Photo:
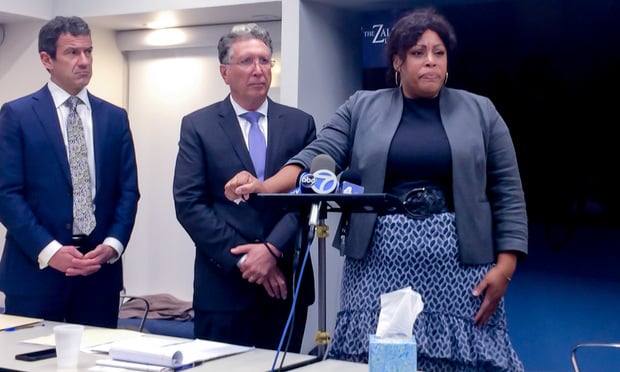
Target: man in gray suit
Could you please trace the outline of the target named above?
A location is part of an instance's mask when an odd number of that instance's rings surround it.
[[[283,334],[293,302],[294,287],[300,279],[301,285],[294,313],[289,351],[300,352],[307,314],[307,307],[314,302],[314,283],[311,264],[305,267],[302,276],[299,267],[294,267],[294,259],[300,247],[302,256],[306,247],[303,243],[296,244],[300,224],[296,215],[253,202],[235,204],[224,196],[224,184],[235,174],[244,169],[259,177],[269,177],[315,138],[315,124],[313,118],[303,111],[274,102],[268,96],[271,81],[272,45],[268,32],[255,24],[238,25],[221,38],[218,47],[221,76],[230,88],[230,94],[223,100],[189,114],[183,117],[174,178],[174,196],[177,218],[194,242],[196,249],[193,305],[195,312],[195,337],[237,344],[276,349],[288,334]]]

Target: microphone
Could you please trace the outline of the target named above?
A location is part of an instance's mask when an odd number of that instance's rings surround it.
[[[340,182],[338,194],[364,194],[364,188],[361,184],[361,175],[357,172],[351,169],[347,169],[341,173],[339,178]],[[351,215],[351,211],[347,209],[342,211],[341,218],[339,235],[340,241],[339,250],[342,257],[344,253],[346,245],[346,235],[348,234],[349,222]]]
[[[289,194],[293,194],[296,195],[304,193],[307,193],[307,190],[302,191],[302,178],[303,180],[303,188],[307,188],[309,183],[313,183],[313,176],[310,172],[302,171],[297,177],[296,184],[295,188],[289,191]]]
[[[315,192],[311,188],[315,184],[315,179],[313,173],[304,171],[299,176],[297,180],[297,189],[296,189],[298,194],[311,194]]]
[[[335,174],[335,161],[329,155],[321,154],[315,157],[312,162],[311,165],[312,180],[310,180],[310,186],[314,194],[329,194],[335,192],[338,187],[338,178]],[[300,178],[300,183],[304,185],[305,178],[310,178],[303,175]]]
[[[359,173],[350,169],[348,169],[340,174],[339,179],[339,185],[337,193],[342,194],[364,194],[364,188],[361,184],[361,177]]]
[[[318,154],[312,161],[309,174],[302,174],[300,177],[300,189],[302,193],[327,194],[335,192],[338,187],[338,179],[335,173],[335,161],[329,155],[323,154]],[[309,238],[309,243],[313,240],[316,227],[318,224],[321,203],[317,202],[312,204],[309,215],[308,223],[310,227]]]

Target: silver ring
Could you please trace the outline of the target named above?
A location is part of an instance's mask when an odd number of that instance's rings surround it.
[[[248,255],[246,254],[248,253],[245,254],[241,257],[237,263],[237,267],[241,267],[241,266],[245,261],[246,260]]]

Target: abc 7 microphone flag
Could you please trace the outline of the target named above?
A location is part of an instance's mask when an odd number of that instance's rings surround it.
[[[320,169],[312,173],[305,173],[300,176],[300,186],[302,193],[328,194],[333,193],[338,189],[338,177],[332,171],[325,169]]]
[[[289,193],[294,194],[328,194],[332,193],[339,194],[364,194],[364,187],[360,185],[361,183],[359,175],[357,172],[349,170],[344,171],[338,178],[330,169],[319,169],[313,173],[303,172],[300,176],[297,183],[299,185]]]

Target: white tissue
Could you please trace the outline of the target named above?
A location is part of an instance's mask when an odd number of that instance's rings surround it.
[[[423,309],[424,305],[420,293],[414,292],[410,286],[402,289],[381,295],[381,307],[376,334],[376,336],[381,338],[388,337],[397,337],[412,338],[413,326],[418,316]]]

